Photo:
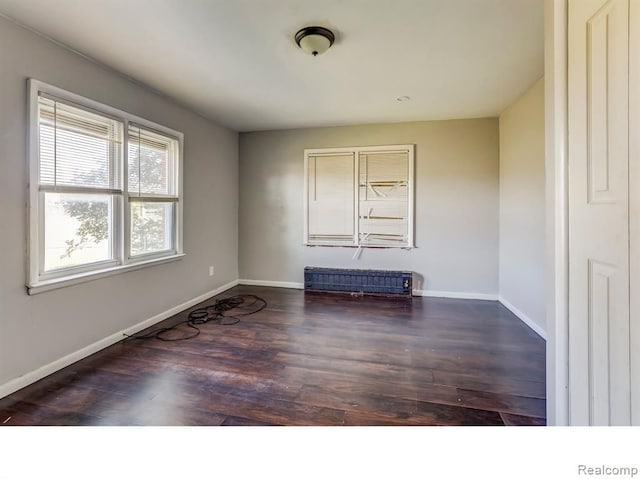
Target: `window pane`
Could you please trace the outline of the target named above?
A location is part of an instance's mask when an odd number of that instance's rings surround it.
[[[44,267],[45,271],[78,266],[113,259],[112,243],[113,207],[113,197],[108,195],[70,194],[44,193],[45,225],[44,248]]]
[[[40,185],[79,186],[116,189],[121,187],[119,170],[121,151],[122,123],[112,119],[105,117],[46,98],[39,97],[39,108]]]
[[[173,249],[173,221],[174,203],[168,202],[131,202],[131,255],[133,256],[169,250]]]
[[[129,160],[129,169],[128,186],[129,192],[142,195],[146,194],[175,195],[175,181],[177,140],[131,125],[129,129],[128,156]]]

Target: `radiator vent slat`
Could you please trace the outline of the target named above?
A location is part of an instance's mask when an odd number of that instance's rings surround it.
[[[412,297],[412,273],[405,271],[369,270],[351,269],[344,269],[305,267],[304,272],[305,291],[340,292],[356,293],[374,295],[397,296]]]

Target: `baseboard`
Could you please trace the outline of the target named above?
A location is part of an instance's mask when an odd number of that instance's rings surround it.
[[[498,295],[478,293],[436,291],[426,290],[413,290],[413,296],[437,297],[461,299],[472,299],[498,301]],[[262,280],[240,279],[238,284],[243,285],[273,287],[295,289],[304,289],[304,283]]]
[[[432,290],[423,290],[413,289],[413,296],[434,297],[444,298],[461,299],[471,299],[493,301],[498,301],[498,296],[494,294],[463,292],[436,291]]]
[[[240,279],[239,282],[240,285],[261,286],[294,289],[304,289],[304,284],[295,282],[286,282],[276,281],[262,280]]]
[[[513,313],[519,319],[546,341],[546,332],[537,324],[530,318],[504,298],[500,296],[498,299],[499,302]]]
[[[37,381],[86,357],[122,340],[125,334],[129,335],[134,334],[174,315],[199,303],[211,297],[219,294],[239,284],[237,279],[222,286],[169,309],[126,329],[117,332],[37,369],[17,378],[11,380],[4,384],[0,385],[0,399]]]

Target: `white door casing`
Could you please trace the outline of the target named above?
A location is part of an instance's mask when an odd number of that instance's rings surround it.
[[[629,164],[629,0],[570,0],[568,6],[568,171],[569,211],[569,379],[570,425],[625,425],[631,423],[630,327]]]
[[[638,289],[640,278],[640,0],[630,0],[629,43],[629,148],[630,206],[629,218],[630,224],[630,283],[630,316],[631,402],[631,423],[635,426],[640,426],[640,295]]]
[[[569,425],[568,375],[569,360],[568,317],[568,244],[567,141],[567,15],[568,11],[567,0],[545,0],[545,125],[546,237],[547,271],[546,275],[547,289],[547,355],[547,424],[553,426]]]

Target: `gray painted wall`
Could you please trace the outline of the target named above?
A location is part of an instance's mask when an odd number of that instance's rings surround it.
[[[130,81],[125,78],[11,23],[0,17],[0,216],[3,227],[0,240],[0,385],[115,333],[238,278],[237,258],[238,188],[238,134],[221,127]],[[32,296],[26,294],[27,161],[26,157],[27,111],[27,80],[30,76],[183,132],[185,136],[184,151],[184,236],[186,257],[179,261],[151,267]],[[208,265],[215,265],[216,276],[208,277]]]
[[[500,115],[499,119],[500,137],[500,251],[499,269],[500,296],[546,332],[545,309],[545,193],[544,82],[542,78],[518,100]]]
[[[499,155],[498,120],[486,119],[423,122],[240,133],[240,275],[241,279],[293,282],[303,282],[303,266],[403,269],[415,271],[424,279],[413,288],[434,291],[498,295],[498,231]],[[359,260],[352,260],[354,248],[303,247],[303,149],[308,148],[402,144],[416,144],[415,250],[409,251],[390,249],[365,249]]]

